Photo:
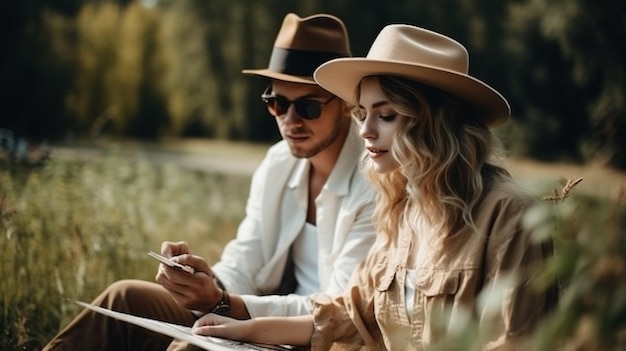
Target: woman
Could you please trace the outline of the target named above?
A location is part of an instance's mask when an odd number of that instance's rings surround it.
[[[510,114],[508,103],[499,93],[484,83],[468,75],[468,53],[462,45],[443,35],[409,25],[390,25],[381,31],[366,58],[348,58],[332,60],[318,68],[314,77],[325,90],[357,105],[354,115],[360,124],[360,133],[367,149],[366,175],[379,191],[375,212],[379,233],[378,240],[366,259],[354,273],[350,286],[343,296],[334,300],[322,295],[311,296],[316,315],[291,318],[266,318],[238,322],[209,314],[196,323],[195,333],[276,344],[312,345],[312,349],[357,349],[361,348],[398,350],[421,349],[477,325],[482,347],[486,349],[508,349],[520,345],[555,303],[555,289],[542,292],[533,289],[531,282],[551,252],[550,243],[534,243],[522,222],[524,211],[533,205],[533,198],[517,187],[505,169],[495,164],[496,141],[489,129],[504,122]]]

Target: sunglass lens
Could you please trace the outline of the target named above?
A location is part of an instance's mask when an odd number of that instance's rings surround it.
[[[276,97],[268,97],[264,100],[270,113],[275,116],[279,116],[283,115],[287,112],[289,105],[289,101],[282,97],[278,96]]]
[[[315,119],[319,117],[321,113],[321,107],[319,102],[313,100],[309,100],[303,99],[305,100],[299,100],[295,102],[296,110],[301,117],[305,119]]]
[[[277,96],[275,101],[275,107],[277,114],[275,115],[280,116],[281,116],[287,113],[288,110],[290,105],[290,101],[287,99],[281,96]]]
[[[317,101],[308,99],[301,99],[293,102],[296,112],[303,118],[309,120],[316,119],[321,115],[321,111],[323,104]],[[263,100],[266,104],[269,112],[274,116],[282,116],[286,114],[292,102],[283,96],[277,95],[279,96],[263,96]]]

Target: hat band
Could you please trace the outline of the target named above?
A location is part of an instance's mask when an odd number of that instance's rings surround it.
[[[312,77],[315,70],[318,67],[323,63],[332,59],[349,56],[346,54],[331,52],[326,52],[299,50],[274,47],[270,58],[269,69],[273,71],[296,76],[308,76]]]

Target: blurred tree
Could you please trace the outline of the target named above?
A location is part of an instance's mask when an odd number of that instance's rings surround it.
[[[84,4],[94,2],[94,0],[23,0],[21,1],[10,1],[3,5],[2,18],[0,22],[0,41],[3,47],[0,56],[0,99],[3,109],[0,127],[9,128],[15,131],[17,135],[36,140],[62,137],[75,127],[69,118],[66,103],[66,94],[70,89],[74,80],[74,65],[77,54],[72,49],[76,34],[74,19]],[[131,0],[118,0],[117,3],[128,4]]]
[[[204,43],[202,24],[196,16],[191,1],[184,0],[173,2],[164,7],[160,40],[160,54],[164,63],[163,81],[166,97],[166,106],[171,119],[172,133],[176,135],[198,136],[203,135],[211,135],[208,124],[203,121],[205,114],[204,109],[206,105],[213,105],[210,95],[208,59],[203,49]]]
[[[399,0],[392,4],[369,0],[262,0],[256,1],[146,0],[76,0],[9,2],[5,7],[11,15],[1,24],[4,49],[0,61],[0,91],[5,110],[0,126],[8,126],[34,134],[62,134],[73,128],[83,135],[105,127],[118,134],[146,137],[172,135],[271,141],[279,139],[275,124],[266,122],[268,115],[258,98],[268,81],[241,75],[241,69],[266,67],[276,33],[285,14],[293,11],[302,17],[321,12],[335,14],[346,22],[354,55],[363,56],[382,27],[390,23],[410,23],[449,35],[464,44],[471,54],[470,72],[502,92],[512,105],[513,122],[497,132],[517,155],[550,160],[565,159],[581,161],[603,156],[616,166],[626,168],[626,140],[620,137],[626,132],[624,26],[625,5],[617,0],[601,0],[601,5],[585,0],[487,0],[479,2],[468,0]]]
[[[625,61],[626,31],[623,26],[626,7],[621,0],[604,0],[600,3],[581,0],[530,0],[520,2],[511,2],[508,41],[512,64],[509,74],[514,100],[519,107],[517,115],[522,122],[523,136],[516,144],[521,146],[521,153],[537,158],[552,160],[565,157],[576,160],[591,159],[604,154],[611,164],[626,169],[626,157],[622,151],[626,148],[626,141],[619,136],[626,134],[626,72]]]
[[[80,130],[89,132],[94,125],[102,124],[101,120],[108,120],[120,113],[111,104],[108,97],[108,89],[114,86],[115,73],[113,69],[117,59],[117,46],[119,42],[121,21],[121,9],[118,5],[111,2],[105,2],[97,5],[89,4],[84,6],[78,14],[77,23],[77,34],[76,51],[77,59],[73,87],[67,98],[69,111],[74,117]]]
[[[243,77],[241,70],[248,67],[262,67],[267,65],[275,32],[267,30],[268,23],[277,30],[279,23],[274,23],[264,14],[265,8],[243,1],[213,2],[185,0],[167,4],[162,31],[162,53],[166,64],[165,83],[167,94],[167,105],[173,121],[173,133],[189,136],[208,136],[220,138],[255,140],[277,140],[277,134],[273,125],[266,123],[266,113],[259,99],[264,81]],[[259,113],[264,118],[258,119]]]
[[[158,54],[159,50],[158,35],[159,30],[158,21],[161,13],[156,9],[148,9],[137,3],[127,6],[123,15],[117,47],[117,57],[114,62],[112,86],[108,88],[107,94],[119,120],[117,124],[123,134],[146,138],[155,138],[166,132],[169,122],[165,105],[161,76],[163,72],[163,65]]]
[[[42,4],[36,1],[10,1],[3,5],[2,18],[0,22],[0,43],[2,43],[2,52],[0,56],[0,103],[3,109],[0,127],[12,129],[18,136],[39,140],[60,134],[66,127],[62,118],[64,109],[63,100],[63,93],[71,76],[71,57],[52,37],[67,35],[71,28],[64,17],[42,8]],[[64,8],[69,12],[73,11],[72,1],[60,1],[57,6]]]
[[[240,73],[242,69],[267,67],[276,33],[281,23],[274,23],[274,16],[267,6],[255,2],[249,6],[245,6],[243,10],[242,27],[243,38],[251,38],[251,40],[240,40],[241,64],[237,71],[241,78],[237,80],[242,88],[242,95],[244,110],[244,121],[247,132],[247,139],[262,141],[277,141],[280,137],[276,127],[260,99],[260,95],[267,85],[267,80],[254,77],[245,77]]]
[[[245,55],[238,43],[244,41],[242,27],[245,3],[241,1],[217,2],[211,2],[196,0],[190,2],[193,10],[201,24],[202,43],[200,47],[206,60],[209,75],[207,83],[211,86],[209,90],[211,105],[204,105],[204,121],[213,131],[215,137],[222,138],[233,137],[238,129],[241,134],[246,135],[246,126],[241,121],[245,120],[245,112],[242,105],[235,103],[234,98],[237,94],[234,90],[234,82],[240,79],[241,58]]]
[[[242,69],[267,67],[277,31],[282,23],[282,18],[278,19],[272,8],[277,5],[283,16],[290,10],[279,8],[286,5],[281,1],[271,1],[271,5],[255,2],[247,6],[242,6],[241,39],[238,44],[241,57],[240,66],[235,68],[237,76],[236,82],[244,108],[241,122],[245,127],[245,133],[234,134],[239,138],[256,141],[277,141],[280,137],[277,127],[259,98],[268,83],[265,79],[244,76],[241,72]]]
[[[565,57],[572,61],[573,67],[570,78],[584,99],[581,111],[589,120],[592,134],[588,146],[584,139],[580,140],[581,146],[591,148],[583,150],[584,156],[594,156],[596,150],[607,156],[612,165],[626,169],[626,139],[622,136],[626,134],[626,3],[618,0],[603,0],[599,2],[579,1],[576,5],[562,0],[558,3],[550,3],[548,10],[549,16],[555,18],[553,25],[545,24],[542,28],[547,38],[556,40]],[[561,12],[564,24],[556,20]],[[563,11],[558,8],[568,9]]]

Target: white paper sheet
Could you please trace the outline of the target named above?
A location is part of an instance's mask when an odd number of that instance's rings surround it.
[[[215,351],[228,351],[237,350],[248,351],[252,350],[257,351],[264,351],[287,350],[293,351],[301,349],[285,346],[281,346],[254,344],[207,336],[202,336],[193,334],[190,327],[150,319],[110,310],[83,302],[79,301],[75,301],[78,305],[110,317],[136,325],[161,334],[167,335],[176,339],[182,340],[206,350]]]

